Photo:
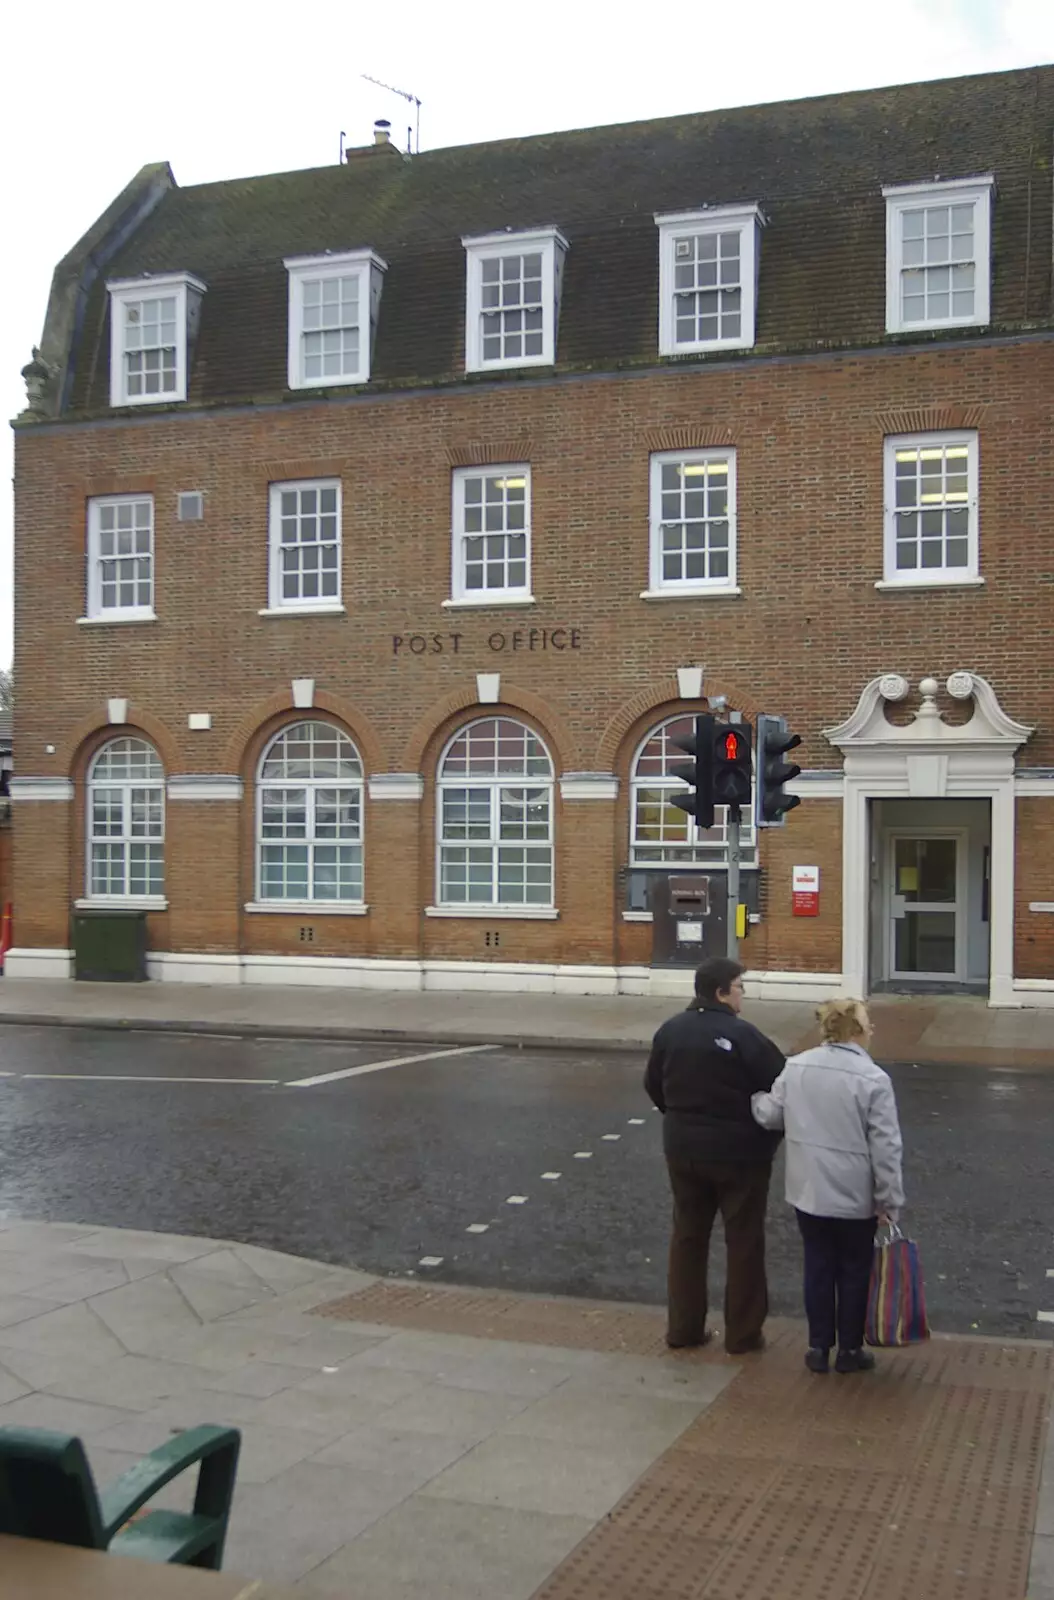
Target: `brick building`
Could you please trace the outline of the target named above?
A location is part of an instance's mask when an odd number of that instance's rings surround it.
[[[1052,205],[1053,67],[402,156],[383,134],[335,167],[179,189],[166,165],[146,167],[58,268],[16,438],[17,677],[13,974],[68,974],[71,912],[81,902],[145,908],[153,974],[165,979],[642,993],[671,981],[652,961],[651,891],[664,874],[707,876],[718,928],[726,850],[723,826],[701,835],[670,802],[672,741],[703,699],[744,713],[782,712],[803,736],[801,804],[784,826],[745,841],[750,967],[764,993],[968,986],[1000,1005],[1054,1004],[1054,667]],[[819,869],[818,915],[793,916],[792,869]]]

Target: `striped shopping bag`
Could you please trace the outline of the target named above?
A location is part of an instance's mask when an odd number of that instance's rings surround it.
[[[876,1239],[868,1300],[865,1337],[869,1346],[896,1347],[926,1340],[930,1335],[926,1309],[924,1286],[917,1245],[904,1235],[894,1223]]]

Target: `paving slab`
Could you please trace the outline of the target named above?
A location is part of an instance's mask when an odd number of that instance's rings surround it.
[[[504,1432],[483,1441],[420,1491],[423,1496],[459,1500],[485,1506],[503,1506],[520,1510],[586,1518],[595,1522],[610,1512],[654,1458],[654,1451],[642,1442],[591,1450],[565,1440],[520,1436]]]
[[[12,1400],[0,1407],[0,1427],[38,1428],[76,1434],[86,1439],[100,1436],[119,1424],[134,1420],[136,1413],[127,1409],[96,1404],[47,1393],[34,1392]]]
[[[463,1439],[467,1445],[484,1440],[531,1403],[525,1397],[467,1389],[431,1381],[389,1408],[385,1414],[386,1425],[398,1431],[442,1434]]]
[[[545,1577],[591,1531],[590,1519],[414,1497],[374,1524],[301,1581],[296,1592],[313,1600],[423,1600],[529,1600]]]

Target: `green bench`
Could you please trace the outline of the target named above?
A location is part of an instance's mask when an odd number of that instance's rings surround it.
[[[81,1440],[75,1437],[45,1430],[0,1427],[0,1533],[135,1557],[149,1561],[220,1571],[235,1481],[241,1436],[239,1430],[201,1425],[180,1433],[125,1472],[110,1488],[98,1493]],[[158,1509],[135,1516],[163,1487],[196,1463],[199,1469],[193,1509],[190,1513]]]

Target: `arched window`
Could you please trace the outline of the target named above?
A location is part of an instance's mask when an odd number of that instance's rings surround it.
[[[475,722],[458,732],[445,751],[438,768],[438,903],[445,905],[476,905],[496,908],[553,905],[553,765],[544,744],[530,728],[508,718],[494,717]]]
[[[257,900],[284,903],[361,903],[363,899],[363,771],[360,757],[350,738],[334,725],[320,721],[305,721],[283,728],[266,749],[260,763],[257,788]]]
[[[163,895],[165,799],[163,766],[153,746],[138,737],[120,737],[107,742],[97,753],[91,765],[88,780],[88,897],[93,899],[140,898]]]
[[[675,745],[673,740],[694,735],[694,716],[683,714],[663,722],[648,735],[636,753],[631,776],[631,865],[656,866],[695,864],[721,865],[727,855],[726,807],[717,807],[714,828],[701,831],[687,813],[671,804],[671,794],[686,791],[688,785],[670,774],[670,766],[690,761],[691,757]],[[753,817],[744,807],[741,835],[743,861],[753,863],[756,850]]]

